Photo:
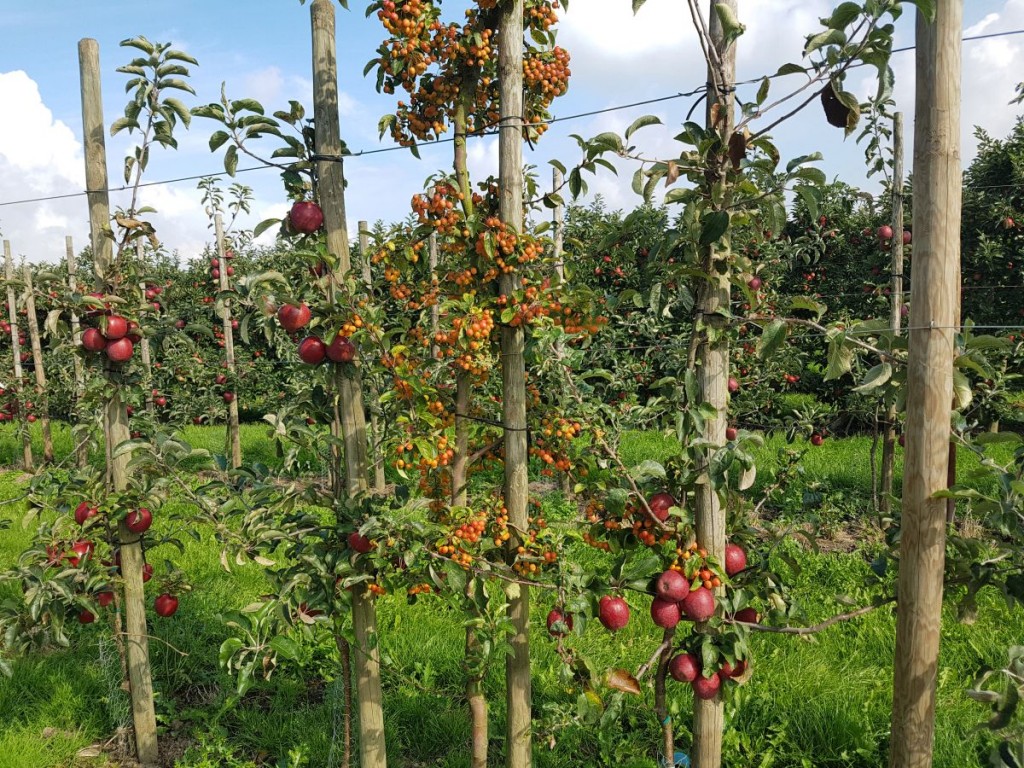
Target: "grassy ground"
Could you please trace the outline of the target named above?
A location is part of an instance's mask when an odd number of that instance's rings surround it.
[[[188,541],[184,555],[174,557],[196,587],[173,619],[152,621],[154,670],[164,742],[186,752],[178,764],[192,768],[289,764],[327,765],[340,712],[330,644],[326,638],[311,648],[301,664],[279,670],[271,682],[259,684],[239,701],[233,697],[233,681],[218,668],[217,650],[226,633],[219,614],[252,601],[269,588],[259,569],[249,564],[228,575],[220,568],[215,543]],[[732,692],[727,703],[726,764],[730,766],[883,766],[889,730],[894,622],[892,611],[880,610],[854,623],[837,626],[808,640],[761,634],[755,638],[755,675],[749,684]],[[108,738],[127,717],[104,630],[99,623],[75,632],[71,648],[16,661],[13,678],[0,680],[0,768],[36,768],[99,764],[74,758],[80,748]],[[394,766],[466,766],[469,729],[461,698],[461,620],[429,599],[412,606],[389,596],[379,602],[389,760]],[[963,693],[980,665],[999,663],[1008,644],[1019,642],[1024,619],[990,597],[982,600],[977,623],[964,627],[948,614],[943,627],[935,766],[953,768],[984,763],[985,737],[973,730],[986,714]],[[651,693],[629,700],[610,736],[598,738],[593,730],[570,724],[555,731],[554,749],[539,739],[535,763],[541,768],[619,764],[623,768],[656,766],[657,724],[648,709]],[[833,440],[805,454],[805,480],[821,493],[816,512],[833,523],[868,514],[867,439]],[[796,585],[800,599],[814,619],[842,610],[833,597],[855,589],[869,565],[866,553],[813,554],[793,544],[789,550],[804,567]],[[577,646],[600,666],[636,668],[658,643],[641,599],[628,628],[614,636],[592,626]],[[545,595],[534,603],[533,655],[535,706],[539,721],[553,707],[571,707],[579,692],[562,686],[557,674],[557,659],[542,624],[550,601]],[[16,522],[0,533],[0,569],[13,562],[31,537],[20,525],[21,504],[0,505],[0,515]],[[672,450],[672,442],[654,433],[624,435],[623,449],[628,461],[662,457]],[[501,764],[504,710],[501,669],[488,676],[494,765]],[[263,425],[248,425],[243,432],[245,455],[273,465],[276,453]],[[670,693],[682,749],[688,745],[691,696],[687,686],[675,686]],[[185,436],[196,445],[220,451],[224,432],[215,428],[191,428]],[[17,499],[23,478],[14,471],[0,474],[0,499]],[[0,461],[10,464],[20,451],[10,431],[0,431]],[[773,437],[760,453],[761,465],[768,474],[783,442]],[[785,496],[784,513],[800,515],[801,497]],[[67,431],[57,430],[58,455],[71,450]]]

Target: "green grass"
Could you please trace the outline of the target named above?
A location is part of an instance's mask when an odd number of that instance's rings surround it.
[[[193,746],[178,764],[190,768],[275,764],[295,749],[307,758],[309,766],[326,766],[340,709],[332,648],[326,636],[310,649],[301,666],[285,666],[238,701],[233,698],[234,681],[217,666],[217,650],[227,634],[219,615],[249,603],[271,588],[258,567],[248,564],[225,574],[219,564],[216,544],[205,538],[172,555],[195,587],[172,620],[153,620],[151,646],[162,733],[187,739]],[[824,766],[870,768],[886,763],[895,626],[893,611],[884,609],[806,640],[761,633],[754,638],[755,674],[750,683],[728,696],[725,750],[727,766]],[[390,764],[397,766],[468,766],[468,720],[462,702],[462,620],[432,598],[413,604],[388,596],[379,601],[380,642],[384,658],[385,712]],[[124,715],[123,698],[99,658],[105,630],[99,623],[74,631],[71,647],[17,660],[12,679],[0,678],[0,761],[2,768],[50,768],[74,765],[78,749],[109,737]],[[1024,620],[990,596],[984,597],[974,626],[959,625],[951,613],[944,618],[938,692],[935,767],[956,768],[984,763],[988,737],[973,730],[987,712],[964,695],[974,673],[982,664],[999,664],[1007,646],[1019,642]],[[650,711],[651,691],[630,699],[607,737],[598,739],[593,728],[568,723],[537,741],[537,768],[619,764],[624,768],[656,766],[657,724]],[[825,507],[838,505],[842,515],[866,509],[868,439],[831,440],[805,454],[805,481],[821,485]],[[869,565],[865,554],[813,554],[792,544],[786,545],[802,567],[794,588],[813,620],[842,610],[834,596],[856,589]],[[657,644],[642,598],[634,600],[634,620],[614,637],[595,625],[572,643],[599,668],[637,668]],[[580,691],[559,681],[557,657],[542,625],[552,598],[539,594],[533,604],[532,656],[536,713],[540,722],[551,707],[572,708]],[[15,521],[0,537],[0,569],[13,563],[32,536],[20,526],[22,503],[0,505],[0,517]],[[505,707],[501,664],[484,681],[491,708],[492,760],[500,765]],[[629,433],[621,443],[628,462],[668,456],[674,443],[655,433]],[[264,425],[245,425],[242,436],[246,458],[277,464],[276,451]],[[687,748],[692,700],[687,686],[671,686],[670,699],[681,748]],[[222,428],[189,428],[185,437],[195,445],[219,452],[224,438]],[[22,492],[23,475],[13,471],[0,474],[0,499],[16,499]],[[764,476],[771,475],[782,440],[772,437],[758,455]],[[11,432],[0,430],[0,457],[11,460],[20,452]],[[58,456],[72,448],[64,429],[57,431]],[[0,587],[0,599],[18,594]],[[555,749],[547,748],[548,735],[555,737]],[[598,557],[588,549],[576,557]]]

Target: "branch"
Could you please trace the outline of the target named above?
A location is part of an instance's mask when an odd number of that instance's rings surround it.
[[[652,655],[637,671],[634,677],[639,682],[658,661],[662,654],[671,647],[672,641],[672,637],[666,637],[656,649]]]
[[[865,615],[883,606],[896,602],[896,597],[892,596],[877,604],[862,607],[851,612],[834,616],[818,624],[805,627],[775,627],[754,623],[743,622],[732,620],[726,620],[729,623],[746,626],[752,631],[794,635],[809,635],[818,633],[836,624],[851,620]]]

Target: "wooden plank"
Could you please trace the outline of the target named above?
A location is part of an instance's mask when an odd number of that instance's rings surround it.
[[[129,531],[123,519],[119,525],[121,565],[125,601],[125,640],[137,757],[142,766],[156,765],[159,759],[142,574],[144,559],[140,536]],[[98,42],[86,37],[79,41],[79,50],[87,195],[90,218],[90,231],[97,291],[108,292],[112,259],[112,242],[106,235],[110,220]],[[103,374],[108,378],[110,394],[104,409],[105,440],[108,491],[119,492],[128,486],[127,455],[113,456],[114,447],[130,438],[126,407],[121,398],[120,372],[108,364]]]
[[[22,406],[24,399],[24,373],[21,358],[21,345],[17,314],[17,298],[14,286],[14,269],[10,241],[4,240],[5,275],[7,284],[7,298],[13,361],[14,387],[16,399],[19,404],[18,414],[11,414],[17,421],[17,429],[21,437],[23,452],[23,467],[27,473],[34,471],[34,464],[30,432],[24,419],[25,415]]]
[[[935,23],[928,23],[918,12],[916,54],[917,69],[913,175],[914,179],[913,229],[915,241],[914,278],[911,284],[907,397],[898,604],[890,765],[894,768],[928,768],[932,763],[935,700],[940,639],[946,533],[945,501],[933,495],[947,486],[957,294],[958,290],[961,207],[960,116],[961,45],[963,0],[938,0]]]
[[[34,407],[40,421],[44,447],[43,460],[44,464],[53,464],[54,454],[50,420],[48,394],[41,343],[41,337],[36,310],[32,272],[29,265],[25,264],[23,268],[25,287],[25,300],[26,316],[32,354],[36,395]]]

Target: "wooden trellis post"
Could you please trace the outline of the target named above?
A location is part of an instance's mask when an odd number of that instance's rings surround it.
[[[38,411],[44,445],[43,460],[45,464],[52,464],[54,460],[54,451],[51,430],[47,384],[44,367],[39,326],[36,312],[32,274],[30,266],[26,263],[23,268],[25,287],[25,298],[26,316],[32,353],[35,383],[36,399],[34,411]]]
[[[17,317],[17,298],[13,283],[14,277],[14,269],[10,241],[4,240],[5,275],[7,283],[7,296],[13,361],[14,387],[19,407],[17,415],[11,414],[17,419],[18,429],[21,435],[23,451],[23,466],[26,472],[33,472],[34,466],[31,439],[31,435],[24,420],[24,414],[20,405],[24,400],[24,375],[21,358],[21,347]]]
[[[911,285],[905,455],[904,463],[896,644],[890,762],[891,768],[928,768],[932,763],[935,703],[941,623],[946,530],[946,501],[933,495],[947,486],[958,287],[961,214],[960,107],[962,0],[937,0],[935,22],[930,24],[918,10],[916,33],[916,96],[913,228],[915,243],[914,278]]]

